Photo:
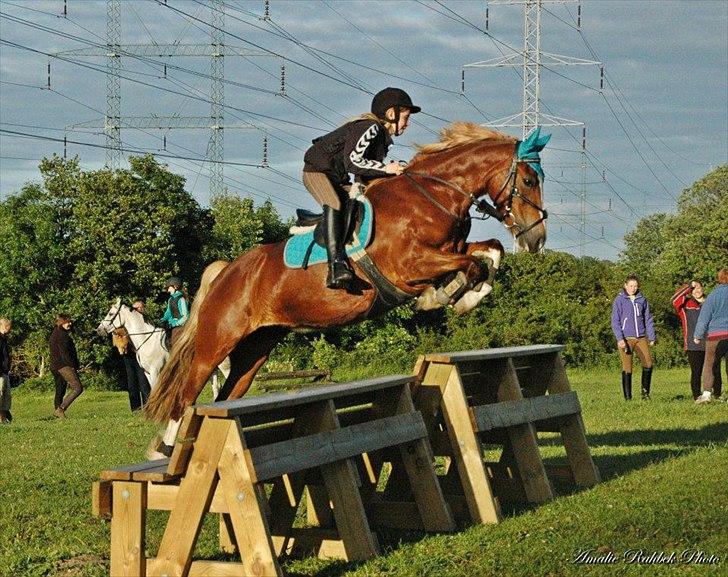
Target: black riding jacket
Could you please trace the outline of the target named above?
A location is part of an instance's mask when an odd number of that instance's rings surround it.
[[[350,122],[323,136],[313,140],[313,144],[304,155],[304,172],[321,172],[327,175],[332,184],[341,186],[350,182],[349,173],[366,180],[386,175],[384,160],[392,143],[392,138],[384,126],[375,120],[364,119]]]

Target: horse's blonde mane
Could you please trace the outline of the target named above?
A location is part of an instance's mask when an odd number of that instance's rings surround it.
[[[441,129],[439,142],[422,145],[415,145],[418,152],[415,158],[420,158],[427,155],[447,150],[460,145],[486,140],[501,141],[515,143],[517,139],[510,135],[484,127],[472,122],[455,122]]]

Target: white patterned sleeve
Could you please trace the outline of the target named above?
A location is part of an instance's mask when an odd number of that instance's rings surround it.
[[[385,164],[379,161],[364,158],[363,155],[370,144],[377,136],[379,132],[379,125],[375,123],[370,126],[361,136],[353,149],[349,155],[349,160],[354,167],[364,171],[371,170],[385,172]]]

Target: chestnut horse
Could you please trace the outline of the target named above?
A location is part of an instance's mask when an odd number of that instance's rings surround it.
[[[467,312],[492,290],[491,284],[504,250],[498,239],[466,243],[470,222],[469,210],[473,205],[501,221],[511,232],[519,249],[537,252],[543,247],[546,235],[538,154],[550,137],[539,137],[538,129],[524,142],[470,123],[456,123],[442,130],[439,143],[421,146],[403,175],[374,181],[365,192],[375,213],[375,234],[366,252],[397,294],[420,299],[421,309],[446,305],[436,287],[447,284],[445,292],[458,312]],[[286,268],[283,258],[284,242],[256,247],[237,258],[214,279],[203,302],[198,303],[200,323],[186,324],[160,377],[160,383],[148,401],[144,412],[153,420],[179,419],[186,407],[193,405],[213,369],[229,354],[232,370],[217,400],[239,398],[247,392],[256,374],[278,342],[291,330],[317,330],[356,322],[387,308],[375,305],[381,295],[356,260],[352,262],[358,281],[349,291],[326,289],[326,263],[303,268]]]

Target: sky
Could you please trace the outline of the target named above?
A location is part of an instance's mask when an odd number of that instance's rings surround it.
[[[390,151],[391,159],[409,160],[415,143],[436,142],[440,128],[459,119],[487,125],[522,111],[523,76],[520,67],[479,68],[463,66],[503,57],[523,49],[524,5],[506,0],[398,1],[271,0],[266,2],[223,0],[225,45],[239,48],[239,55],[224,57],[224,182],[228,193],[253,198],[257,205],[269,198],[285,220],[299,207],[314,210],[317,205],[301,184],[302,157],[311,140],[369,109],[372,95],[385,86],[403,87],[423,110]],[[595,64],[542,67],[540,112],[571,121],[569,126],[544,126],[554,136],[541,157],[545,172],[544,203],[549,212],[547,249],[615,260],[623,249],[623,237],[639,220],[656,212],[674,212],[680,192],[714,168],[728,162],[728,0],[585,0],[578,2],[543,0],[541,11],[541,51]],[[19,191],[25,183],[39,181],[38,161],[48,155],[65,154],[79,157],[82,170],[102,169],[106,161],[103,121],[107,105],[106,2],[95,0],[0,0],[0,199]],[[121,57],[121,116],[210,116],[210,62],[208,58]],[[122,45],[210,44],[211,2],[194,0],[122,0]],[[122,129],[121,138],[128,153],[151,152],[172,171],[185,176],[187,188],[203,206],[209,205],[209,164],[204,161],[209,141],[209,129]],[[470,239],[498,238],[510,249],[510,235],[497,221],[475,221]],[[499,128],[520,138],[520,125]],[[281,67],[285,67],[285,94],[281,93]],[[587,137],[582,153],[582,129]]]

